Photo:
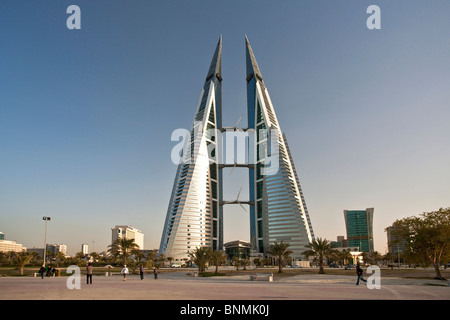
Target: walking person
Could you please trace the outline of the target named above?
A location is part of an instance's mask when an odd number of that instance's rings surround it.
[[[87,280],[86,278],[87,284],[92,284],[93,267],[91,263],[88,263],[86,268],[87,276]]]
[[[158,276],[158,270],[156,266],[155,266],[153,270],[154,278],[156,280]]]
[[[366,283],[367,283],[367,279],[366,281],[363,277],[363,271],[358,263],[356,270],[357,276],[358,276],[357,280],[356,285],[359,285],[359,282],[360,280]]]
[[[125,264],[121,272],[123,275],[123,281],[126,281],[126,277],[129,272],[129,271],[126,265]]]
[[[144,268],[142,264],[141,264],[139,269],[140,275],[140,279],[143,280],[144,278]]]
[[[44,274],[46,270],[46,269],[44,265],[41,265],[43,266],[39,269],[39,273],[42,279],[44,279]]]

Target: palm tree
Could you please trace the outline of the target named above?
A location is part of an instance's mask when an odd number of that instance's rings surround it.
[[[225,263],[227,258],[226,254],[224,254],[224,252],[219,250],[215,250],[210,252],[210,262],[216,266],[215,273],[216,274],[218,274],[218,270],[219,266]]]
[[[289,243],[281,241],[280,243],[274,242],[276,243],[271,244],[267,253],[277,257],[278,257],[278,266],[279,268],[278,273],[282,273],[282,266],[283,258],[286,259],[292,252],[293,251],[287,249],[290,245]]]
[[[372,259],[374,260],[374,264],[378,265],[378,262],[382,260],[382,256],[378,251],[374,251],[373,253],[372,251]]]
[[[148,251],[146,255],[146,265],[147,267],[151,267],[155,266],[156,254],[154,251]]]
[[[131,250],[131,254],[132,254],[137,263],[137,265],[140,265],[144,259],[144,255],[143,251],[139,249],[139,247]]]
[[[337,251],[337,255],[340,262],[341,262],[341,266],[345,265],[352,257],[350,252],[352,251],[349,249],[344,249],[341,251]]]
[[[132,250],[140,247],[135,243],[135,239],[128,239],[124,237],[125,238],[120,238],[115,241],[114,242],[114,243],[108,246],[108,250],[111,254],[116,256],[120,253],[121,254],[123,259],[122,263],[124,266],[127,262],[127,259],[130,255]]]
[[[160,254],[158,261],[159,261],[161,262],[163,267],[164,267],[165,263],[165,262],[167,259],[165,255],[166,254]]]
[[[302,253],[307,257],[311,256],[315,256],[318,258],[319,264],[319,274],[324,274],[323,263],[324,257],[329,255],[332,253],[332,249],[331,242],[325,238],[326,239],[318,238],[317,238],[306,247],[310,248],[311,249],[304,252]]]
[[[193,252],[189,254],[191,257],[193,261],[198,267],[199,273],[205,273],[205,268],[210,256],[210,251],[212,250],[208,247],[199,247],[193,250]]]

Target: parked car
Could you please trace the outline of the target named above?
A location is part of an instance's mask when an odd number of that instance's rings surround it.
[[[181,268],[182,267],[181,264],[173,263],[171,264],[171,268]]]
[[[347,270],[353,269],[356,267],[354,265],[350,264],[346,265],[345,265],[344,269]]]

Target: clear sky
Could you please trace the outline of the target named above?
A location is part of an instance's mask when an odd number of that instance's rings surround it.
[[[27,247],[44,247],[44,216],[50,216],[47,238],[49,243],[67,244],[70,255],[80,251],[82,243],[95,244],[95,251],[102,251],[110,244],[112,226],[128,224],[144,231],[146,249],[158,248],[176,169],[169,156],[176,143],[170,140],[173,129],[190,127],[201,89],[219,36],[223,35],[223,125],[233,127],[241,116],[240,126],[246,125],[245,33],[249,39],[273,102],[281,128],[286,134],[300,179],[316,236],[333,240],[346,233],[343,210],[374,207],[374,248],[384,254],[386,249],[385,228],[398,219],[450,206],[450,2],[446,0],[420,1],[355,0],[351,1],[163,1],[61,0],[35,1],[1,0],[0,5],[0,232]],[[225,241],[238,239],[249,240],[249,216],[238,206],[226,206],[225,211]],[[248,197],[247,171],[239,168],[224,170],[224,199],[233,200],[242,186],[241,200]],[[73,3],[81,7],[81,30],[68,30],[66,8]],[[373,3],[381,7],[381,30],[368,30],[366,8]]]

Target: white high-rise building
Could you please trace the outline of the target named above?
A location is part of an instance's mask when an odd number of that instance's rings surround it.
[[[183,160],[179,165],[175,178],[159,250],[160,253],[174,258],[175,261],[189,258],[189,254],[197,247],[207,246],[217,250],[223,250],[223,245],[222,200],[222,170],[218,164],[218,152],[215,151],[217,143],[214,132],[222,126],[221,95],[221,65],[222,41],[220,37],[202,89],[192,125],[189,139],[185,140],[182,156]]]
[[[88,248],[88,244],[82,244],[81,248],[81,252],[85,255],[87,255],[89,252]]]
[[[178,165],[160,244],[160,253],[178,260],[186,258],[198,247],[209,247],[215,250],[223,250],[223,205],[236,204],[249,204],[251,250],[267,256],[271,245],[276,242],[288,242],[296,260],[302,260],[302,254],[315,237],[305,199],[286,137],[281,130],[272,102],[247,37],[246,38],[246,67],[248,127],[243,129],[222,127],[222,70],[221,66],[222,48],[222,37],[219,41],[202,89],[190,133],[184,141],[182,160]],[[236,201],[223,201],[223,172],[224,167],[243,167],[249,169],[249,201],[239,200],[240,190]],[[236,147],[239,154],[235,157],[233,141],[238,136],[248,138],[242,148]],[[229,159],[234,160],[234,164],[230,164]],[[225,135],[225,146],[222,140]]]
[[[128,225],[116,225],[112,230],[112,243],[113,243],[118,239],[124,238],[129,239],[134,239],[136,244],[138,245],[140,250],[144,250],[144,235],[141,230],[138,229]]]

